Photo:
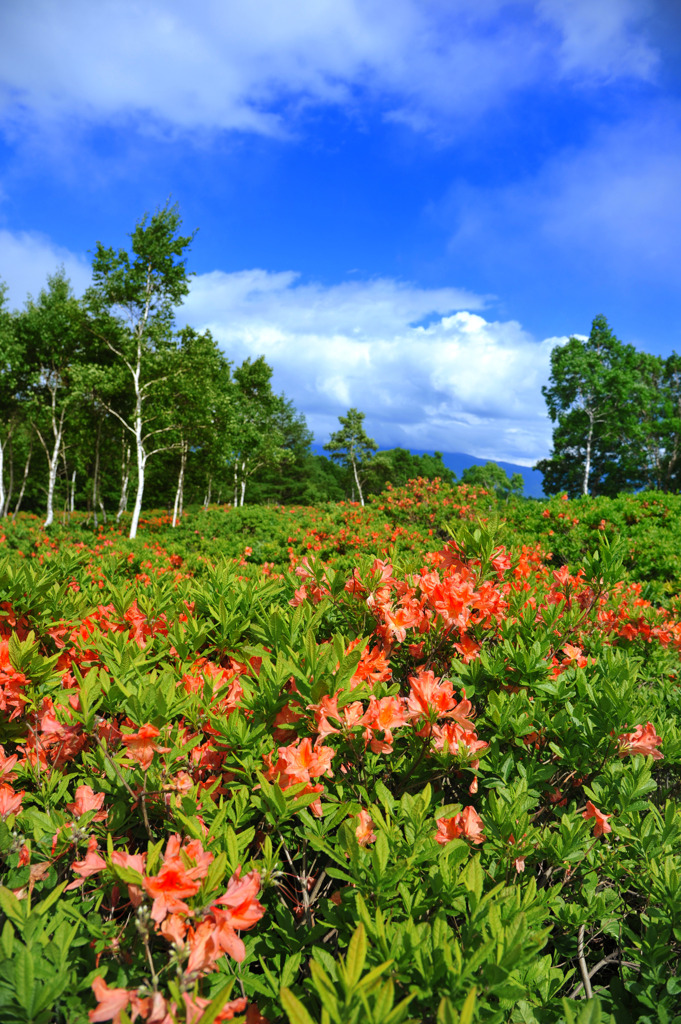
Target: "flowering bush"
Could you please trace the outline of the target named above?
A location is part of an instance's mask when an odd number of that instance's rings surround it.
[[[274,531],[268,549],[241,528],[257,516],[216,510],[188,517],[180,541],[152,516],[135,543],[112,531],[47,540],[28,520],[6,528],[8,554],[0,570],[0,1019],[4,1022],[258,1022],[539,1022],[681,1019],[681,877],[679,623],[672,601],[654,605],[622,566],[623,554],[598,531],[581,565],[553,566],[549,553],[523,535],[517,544],[484,495],[418,482],[367,507],[262,511],[285,531],[285,558],[266,558],[284,534]],[[199,549],[187,545],[192,528],[205,532]]]

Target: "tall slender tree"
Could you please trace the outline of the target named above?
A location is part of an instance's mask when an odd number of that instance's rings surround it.
[[[95,333],[109,348],[126,372],[131,396],[131,411],[126,415],[112,404],[108,404],[108,411],[119,420],[134,445],[137,469],[137,487],[129,537],[136,536],[143,499],[147,461],[155,454],[168,448],[164,435],[172,430],[172,425],[154,403],[155,394],[163,383],[181,370],[177,361],[174,328],[175,310],[189,290],[185,254],[195,235],[180,235],[181,220],[177,207],[167,205],[150,216],[145,214],[131,234],[130,250],[106,248],[98,241],[93,262],[93,284],[86,295]]]
[[[68,418],[80,394],[78,383],[78,368],[87,357],[87,335],[84,326],[83,310],[62,270],[48,278],[47,288],[42,290],[37,300],[29,298],[24,309],[17,318],[17,335],[25,352],[30,374],[30,391],[32,396],[31,421],[46,457],[48,472],[44,528],[49,528],[53,522],[55,489],[68,429]]]
[[[285,400],[274,392],[271,385],[272,369],[262,356],[254,360],[247,359],[233,371],[232,378],[229,431],[227,447],[233,470],[233,505],[244,505],[247,481],[260,469],[266,466],[273,467],[289,461],[292,456],[285,446],[285,437],[280,422]]]
[[[378,447],[374,440],[367,436],[363,424],[366,415],[355,408],[350,408],[345,416],[339,416],[341,428],[332,434],[324,449],[330,452],[333,459],[337,460],[350,469],[357,491],[361,505],[365,504],[360,480],[362,468],[366,465]]]
[[[11,452],[12,438],[25,416],[29,368],[27,363],[25,347],[16,329],[16,318],[9,309],[7,303],[7,286],[0,280],[0,515],[7,515],[11,488],[6,488],[5,465],[8,448]]]
[[[163,386],[169,391],[167,399],[170,404],[173,429],[170,435],[178,457],[178,472],[173,511],[173,528],[182,514],[187,467],[190,456],[203,460],[206,447],[210,444],[212,434],[219,419],[219,408],[223,389],[229,389],[229,364],[209,331],[200,333],[188,326],[180,332],[178,350],[179,372]],[[217,442],[224,444],[224,437]]]

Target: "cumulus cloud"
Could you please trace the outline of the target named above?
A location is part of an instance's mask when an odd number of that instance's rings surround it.
[[[539,343],[514,321],[490,321],[472,310],[484,309],[488,299],[452,289],[426,289],[388,279],[348,282],[328,287],[301,281],[293,272],[273,273],[258,269],[229,274],[218,271],[197,277],[180,316],[201,330],[208,327],[234,362],[263,354],[275,370],[275,383],[305,415],[318,440],[322,441],[338,426],[337,417],[353,405],[366,413],[368,431],[382,445],[466,452],[474,456],[530,465],[549,452],[551,431],[540,386],[548,379],[550,350],[564,339],[551,338]]]
[[[75,294],[81,294],[91,281],[90,266],[85,258],[53,243],[48,236],[35,232],[16,232],[0,229],[0,277],[8,287],[8,300],[10,308],[21,308],[30,293],[35,298],[45,286],[49,275],[53,275],[62,266],[66,275],[70,280]]]
[[[337,417],[353,405],[366,412],[368,432],[382,445],[465,452],[474,456],[530,465],[549,452],[551,432],[540,387],[548,379],[550,351],[565,338],[537,341],[515,321],[495,321],[481,316],[494,298],[454,288],[425,288],[387,278],[347,281],[332,285],[302,281],[298,273],[254,269],[230,273],[215,271],[193,277],[190,293],[178,314],[178,323],[211,330],[233,363],[263,355],[274,369],[274,383],[305,416],[318,441],[324,441],[338,425]],[[0,230],[0,264],[10,291],[10,306],[21,307],[28,293],[36,295],[61,264],[78,295],[90,284],[90,270],[85,258],[53,243],[47,236]]]
[[[30,117],[42,122],[68,117],[71,132],[81,123],[95,123],[107,118],[135,118],[138,125],[193,129],[224,129],[282,136],[293,129],[300,113],[312,105],[340,105],[352,112],[363,96],[377,99],[385,115],[418,129],[429,128],[441,117],[474,119],[520,89],[567,78],[651,77],[656,55],[642,35],[642,22],[649,10],[649,0],[573,0],[562,5],[546,0],[457,0],[456,5],[433,0],[257,0],[238,4],[212,0],[191,7],[182,0],[159,0],[145,4],[124,0],[64,0],[59,6],[48,0],[3,4],[0,15],[0,104],[6,129],[21,133]]]

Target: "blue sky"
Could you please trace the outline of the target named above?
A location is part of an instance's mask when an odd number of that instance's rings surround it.
[[[213,331],[231,358],[264,354],[275,370],[275,384],[295,401],[322,443],[351,404],[365,411],[369,433],[382,445],[461,452],[527,466],[549,453],[551,433],[540,388],[547,380],[551,348],[572,334],[588,334],[592,317],[604,312],[619,338],[661,356],[681,347],[681,6],[674,0],[210,0],[201,3],[110,0],[8,0],[0,6],[0,271],[16,307],[62,262],[77,291],[86,286],[93,243],[122,246],[138,218],[171,198],[179,203],[186,229],[199,228],[188,262],[196,277],[179,319]]]

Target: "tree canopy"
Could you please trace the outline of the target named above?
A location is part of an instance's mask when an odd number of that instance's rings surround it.
[[[364,506],[364,498],[360,479],[364,477],[367,465],[378,448],[377,443],[366,434],[363,424],[366,415],[355,408],[350,408],[345,416],[338,416],[341,426],[339,430],[331,434],[329,441],[323,448],[331,453],[332,457],[351,469],[353,481],[356,487],[360,503]]]
[[[564,490],[572,497],[579,495],[613,495],[646,487],[666,490],[678,486],[677,470],[681,421],[681,381],[678,356],[674,353],[666,360],[638,350],[632,345],[622,343],[613,333],[605,316],[594,317],[588,339],[574,337],[552,351],[549,385],[542,389],[553,425],[553,448],[549,457],[538,462],[536,466],[544,475],[543,487],[547,495]]]

